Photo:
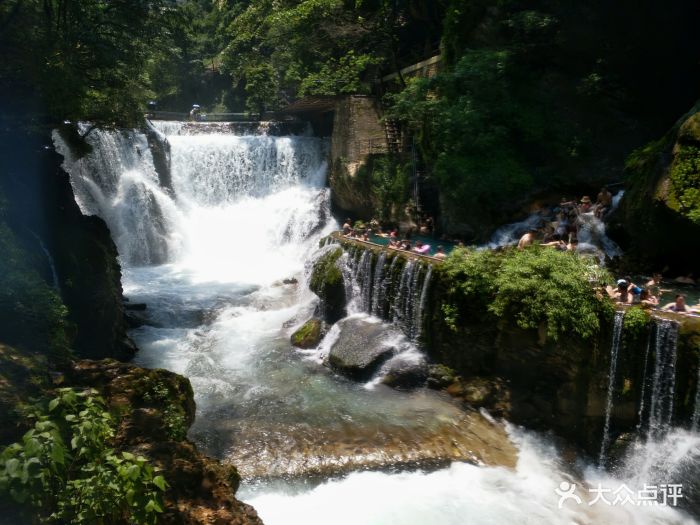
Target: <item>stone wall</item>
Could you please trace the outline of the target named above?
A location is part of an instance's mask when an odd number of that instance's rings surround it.
[[[385,129],[381,120],[381,110],[375,97],[354,95],[339,99],[336,103],[330,154],[330,185],[332,189],[333,205],[338,209],[359,216],[371,215],[372,209],[369,182],[362,174],[361,168],[366,164],[370,155],[387,153],[388,149]]]

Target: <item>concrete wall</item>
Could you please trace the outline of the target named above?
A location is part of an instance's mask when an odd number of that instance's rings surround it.
[[[342,159],[352,177],[361,163],[363,163],[368,153],[387,153],[387,144],[385,128],[381,121],[381,110],[378,103],[374,97],[366,96],[349,96],[339,100],[336,106],[331,145],[331,160],[334,162]]]
[[[371,205],[368,193],[367,181],[359,180],[358,175],[360,169],[367,161],[368,155],[388,152],[386,132],[381,120],[381,110],[378,102],[374,97],[353,95],[341,98],[336,102],[330,156],[330,184],[333,190],[333,204],[337,208],[358,216],[363,216],[371,213]]]

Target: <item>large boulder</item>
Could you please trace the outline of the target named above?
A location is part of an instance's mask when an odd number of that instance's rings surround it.
[[[341,270],[338,265],[338,259],[342,256],[343,252],[342,248],[338,246],[326,252],[318,259],[314,263],[309,285],[311,290],[321,299],[321,316],[329,323],[334,323],[346,315],[346,302],[345,285]]]
[[[411,389],[424,385],[428,377],[428,367],[424,356],[414,349],[399,353],[391,358],[381,369],[382,376],[381,383],[393,388],[402,389]]]
[[[379,322],[372,322],[362,318],[348,318],[339,322],[340,331],[337,339],[330,349],[328,357],[328,364],[335,370],[349,377],[360,380],[368,380],[395,351],[391,343],[391,339],[388,335],[386,326]]]

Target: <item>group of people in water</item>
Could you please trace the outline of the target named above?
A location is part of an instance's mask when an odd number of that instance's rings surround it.
[[[563,197],[554,211],[554,220],[546,223],[542,229],[543,233],[542,238],[538,239],[540,230],[532,228],[522,235],[517,245],[518,249],[523,249],[527,246],[534,245],[540,240],[540,245],[563,251],[576,251],[578,247],[578,237],[583,215],[592,213],[596,218],[601,219],[613,209],[613,196],[608,187],[603,187],[597,196],[595,204],[589,196],[584,195],[578,204]]]
[[[389,241],[387,248],[406,251],[420,255],[433,257],[439,260],[444,260],[447,256],[443,245],[437,246],[435,252],[431,253],[431,245],[418,240],[412,243],[413,230],[409,229],[403,238],[399,238],[399,230],[396,228],[392,228],[387,232],[383,231],[381,224],[374,218],[366,225],[362,223],[353,225],[351,219],[347,218],[342,228],[344,237],[370,242],[372,235],[387,238]],[[419,232],[424,235],[432,232],[432,217],[420,227]]]
[[[615,288],[611,286],[607,287],[607,292],[611,298],[619,304],[632,305],[636,304],[644,307],[664,310],[679,313],[700,314],[700,300],[696,306],[686,305],[686,296],[677,292],[674,296],[674,300],[661,306],[661,299],[663,294],[673,293],[671,289],[662,287],[662,275],[656,272],[649,281],[643,286],[634,283],[630,277],[621,278],[617,280]],[[680,277],[676,282],[685,285],[687,277]]]
[[[581,215],[593,213],[597,218],[602,218],[612,209],[613,197],[608,188],[604,186],[598,195],[595,203],[587,196],[582,197],[578,204],[563,198],[555,210],[556,220],[546,225],[544,237],[538,244],[539,230],[533,228],[520,237],[517,248],[521,250],[533,245],[544,246],[563,251],[576,252],[578,245],[578,229]],[[662,274],[656,273],[643,286],[636,284],[628,277],[618,279],[615,287],[607,287],[607,294],[619,304],[634,305],[679,313],[700,314],[700,302],[694,306],[686,305],[686,297],[682,294],[675,294],[674,301],[661,305],[662,294],[672,294],[672,289],[662,288]],[[448,257],[443,245],[438,245],[433,254],[430,245],[420,240],[411,241],[415,229],[410,229],[401,237],[397,228],[393,227],[385,232],[379,221],[373,219],[366,224],[360,221],[354,224],[348,217],[341,228],[345,237],[372,243],[373,236],[388,238],[388,248],[405,251],[442,260]],[[433,224],[432,217],[420,222],[421,226],[417,233],[424,235],[433,233]],[[674,284],[696,284],[692,275],[675,278]],[[457,242],[456,246],[464,246],[463,242]]]

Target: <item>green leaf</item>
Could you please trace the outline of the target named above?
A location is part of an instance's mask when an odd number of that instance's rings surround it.
[[[21,466],[19,460],[15,458],[10,458],[5,464],[5,468],[9,476],[14,478],[19,476]]]
[[[60,399],[58,398],[54,398],[56,399],[51,400],[48,405],[49,411],[51,411],[55,410],[58,406],[60,402]]]
[[[167,484],[163,476],[159,475],[154,477],[153,482],[161,491],[165,491],[166,489]]]

